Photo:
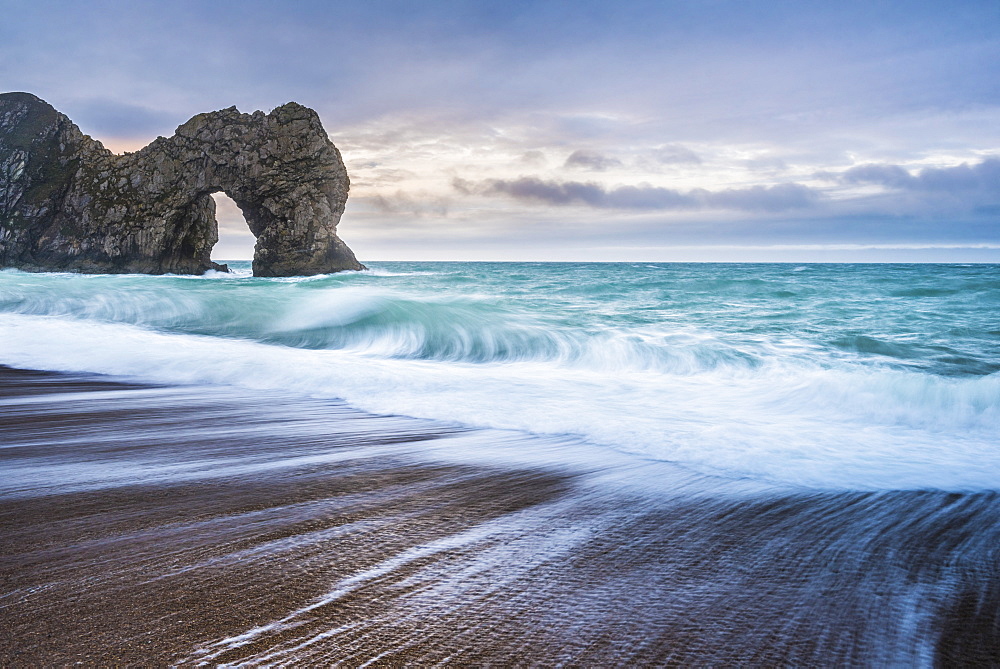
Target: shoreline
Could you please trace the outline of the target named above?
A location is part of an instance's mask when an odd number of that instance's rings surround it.
[[[340,402],[216,388],[121,383],[106,377],[0,369],[0,527],[2,664],[344,663],[571,664],[778,664],[991,663],[1000,658],[1000,568],[993,557],[1000,535],[1000,502],[996,493],[748,491],[737,482],[701,480],[696,493],[668,480],[650,492],[615,483],[644,473],[612,462],[586,472],[459,457],[448,463],[441,453],[515,447],[528,451],[555,447],[539,438],[359,412]]]
[[[0,492],[1,559],[5,576],[0,614],[7,639],[0,654],[2,664],[171,664],[194,648],[281,616],[323,595],[325,584],[374,567],[384,558],[551,499],[566,488],[566,478],[544,472],[410,462],[400,447],[463,432],[415,420],[367,415],[337,402],[300,402],[330,413],[277,420],[274,406],[239,407],[250,393],[206,400],[200,389],[124,383],[93,376],[0,368],[0,429],[8,446],[0,450],[7,483]],[[89,469],[79,480],[54,480],[29,490],[13,479],[35,479],[55,463]],[[227,419],[238,422],[234,436],[219,436],[203,424]],[[201,423],[202,439],[191,439],[192,422]],[[23,405],[2,404],[12,399],[31,400]],[[324,426],[317,436],[314,421]]]

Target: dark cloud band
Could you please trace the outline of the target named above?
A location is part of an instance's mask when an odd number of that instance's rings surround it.
[[[726,209],[753,212],[775,212],[811,207],[819,198],[819,194],[811,188],[795,183],[716,191],[699,189],[683,192],[673,189],[643,185],[638,186],[624,185],[609,188],[595,182],[563,181],[544,180],[533,176],[525,176],[515,179],[491,179],[475,182],[459,178],[453,179],[453,188],[466,195],[503,195],[524,201],[554,205],[582,205],[597,208],[647,210],[681,210]]]
[[[895,189],[921,191],[954,192],[979,191],[1000,194],[1000,158],[988,158],[979,163],[971,165],[964,163],[957,166],[945,168],[927,168],[915,175],[897,165],[889,164],[869,164],[856,166],[834,177],[839,181],[846,184],[873,184]]]

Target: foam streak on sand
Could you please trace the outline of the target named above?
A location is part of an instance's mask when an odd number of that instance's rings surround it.
[[[402,663],[631,665],[642,664],[883,665],[981,664],[1000,661],[1000,565],[1000,507],[996,493],[820,491],[704,476],[665,462],[608,456],[600,446],[510,432],[460,429],[416,419],[365,414],[330,400],[199,386],[166,389],[117,384],[91,377],[4,370],[0,382],[0,465],[6,471],[33,472],[30,487],[7,475],[0,482],[0,561],[5,578],[0,601],[0,624],[9,641],[0,646],[0,664],[212,663],[233,665]],[[68,480],[51,464],[80,465],[80,475]]]

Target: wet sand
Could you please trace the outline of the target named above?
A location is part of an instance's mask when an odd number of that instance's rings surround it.
[[[610,458],[571,461],[582,447],[571,442],[359,412],[337,402],[201,386],[157,387],[82,376],[0,369],[0,665],[332,664],[583,665],[869,665],[1000,664],[1000,500],[995,493],[845,492],[782,489],[692,474],[666,464]]]

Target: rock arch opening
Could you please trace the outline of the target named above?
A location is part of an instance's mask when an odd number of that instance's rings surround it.
[[[218,228],[218,240],[211,251],[211,261],[222,264],[234,261],[252,261],[257,237],[252,232],[242,212],[232,198],[221,191],[211,194],[216,206],[215,216]]]

